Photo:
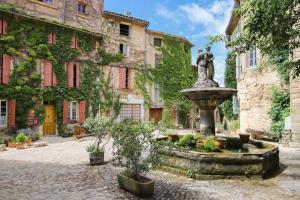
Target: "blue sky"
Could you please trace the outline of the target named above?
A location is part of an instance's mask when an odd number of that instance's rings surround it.
[[[130,11],[134,17],[144,19],[150,22],[149,30],[150,29],[161,31],[184,36],[190,40],[195,46],[193,49],[193,62],[194,64],[198,48],[205,48],[208,41],[208,35],[215,35],[224,32],[230,17],[231,11],[235,0],[141,0],[128,0],[124,1],[120,0],[105,0],[105,10],[117,12],[124,14],[126,11]],[[212,50],[215,55],[215,78],[222,86],[224,79],[225,62],[227,51],[223,44],[217,44],[212,47]]]

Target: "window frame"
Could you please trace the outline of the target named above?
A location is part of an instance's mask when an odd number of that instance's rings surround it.
[[[5,128],[7,127],[8,119],[8,101],[6,100],[0,99],[0,128]],[[6,104],[5,110],[6,108],[5,113],[5,124],[1,124],[2,122],[1,123],[2,113],[2,102],[5,102]]]
[[[254,46],[254,48],[251,48],[248,52],[248,67],[251,68],[256,68],[257,66],[257,50]],[[252,61],[252,65],[251,63]]]
[[[120,36],[129,37],[131,36],[131,30],[130,25],[124,23],[120,23],[119,28],[119,32]],[[125,29],[120,27],[122,26],[127,26],[128,28],[128,34],[124,33]],[[123,31],[123,35],[122,33]]]
[[[78,121],[78,102],[76,101],[70,101],[68,104],[68,121]],[[75,117],[74,119],[74,115],[73,111],[74,111],[73,109],[75,108]],[[75,103],[75,106],[74,105]]]
[[[129,45],[128,44],[120,43],[119,46],[119,53],[125,56],[129,56]]]
[[[76,9],[77,7],[76,11],[77,9],[77,14],[85,16],[88,15],[88,4],[81,1],[78,1],[77,4]],[[84,13],[83,11],[84,9]]]
[[[162,39],[158,37],[154,37],[153,40],[153,45],[158,48],[162,47]],[[156,43],[159,39],[160,43],[159,41],[160,44],[159,45],[155,45],[158,43]]]

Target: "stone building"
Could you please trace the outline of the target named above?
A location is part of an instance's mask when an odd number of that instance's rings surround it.
[[[238,55],[237,54],[236,63],[236,68],[238,83],[238,97],[240,112],[240,118],[241,132],[252,131],[258,131],[269,132],[271,125],[271,119],[268,113],[269,113],[271,106],[271,92],[273,87],[282,88],[288,87],[282,83],[277,72],[273,68],[262,55],[261,57],[259,49],[254,48]],[[291,117],[291,126],[290,127],[292,135],[294,141],[300,142],[300,82],[299,78],[292,78],[291,76],[289,87],[290,87]],[[243,24],[243,19],[239,16],[233,13],[232,14],[226,30],[226,35],[232,38],[236,37],[238,35]],[[300,51],[298,50],[294,54],[292,59],[299,60],[300,56]],[[239,7],[244,1],[242,0],[235,0],[235,7]]]
[[[240,113],[240,120],[241,132],[245,132],[250,129],[259,131],[268,132],[271,126],[271,119],[268,113],[269,113],[271,106],[271,91],[274,86],[281,88],[282,84],[278,74],[272,68],[260,54],[259,49],[253,48],[237,55],[236,60],[237,87],[238,91],[238,97]],[[229,23],[226,29],[226,34],[232,38],[236,37],[238,35],[243,24],[243,19],[239,16],[233,13],[232,14]],[[239,6],[240,2],[239,0],[235,2],[235,7]]]
[[[163,45],[163,39],[166,35],[172,37],[180,42],[188,43],[192,48],[192,44],[186,39],[182,37],[148,29],[149,23],[142,19],[138,19],[132,16],[108,11],[104,11],[102,23],[103,30],[102,31],[104,35],[109,35],[106,46],[107,46],[110,52],[118,53],[119,52],[123,54],[125,58],[121,63],[115,64],[107,68],[107,74],[111,74],[113,78],[113,85],[117,92],[121,94],[121,102],[123,103],[119,117],[121,119],[132,118],[138,121],[146,121],[150,120],[158,123],[162,118],[162,114],[164,106],[160,96],[158,85],[147,85],[147,91],[150,95],[150,101],[148,106],[145,106],[146,101],[136,85],[136,77],[138,72],[148,67],[153,67],[158,66],[162,58],[159,48]]]
[[[100,22],[103,9],[103,0],[82,1],[72,0],[67,1],[61,0],[0,0],[0,35],[1,39],[0,50],[0,72],[1,77],[0,90],[1,116],[0,129],[12,129],[28,126],[45,135],[57,134],[57,130],[64,131],[64,126],[71,124],[83,124],[89,109],[88,104],[90,100],[86,92],[87,82],[84,72],[95,62],[97,47],[102,36]]]

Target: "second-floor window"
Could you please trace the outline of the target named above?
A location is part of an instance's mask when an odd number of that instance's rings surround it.
[[[79,39],[77,35],[73,35],[71,39],[71,48],[75,49],[79,49]]]
[[[80,86],[80,70],[79,63],[74,62],[70,62],[68,65],[68,87],[71,88],[79,88]]]
[[[129,48],[127,44],[125,44],[121,43],[119,46],[119,53],[124,55],[127,56],[129,55]]]
[[[0,84],[6,84],[4,85],[8,84],[10,75],[11,67],[11,57],[9,55],[5,54],[1,55],[0,53]]]
[[[45,60],[44,63],[44,86],[47,87],[56,86],[57,84],[57,80],[56,75],[53,69],[52,62],[48,60]]]
[[[52,32],[48,34],[48,44],[56,44],[56,34]]]
[[[7,106],[8,108],[7,104],[7,101],[5,100],[0,100],[0,127],[2,128],[7,126],[7,109],[8,111]]]
[[[1,20],[0,18],[0,35],[6,35],[8,32],[8,24],[6,20]]]
[[[39,0],[37,1],[49,4],[53,4],[53,0]]]
[[[248,55],[249,67],[254,68],[257,66],[257,53],[256,48],[252,48],[254,49],[250,49],[248,53]]]
[[[130,89],[130,69],[126,67],[122,68],[120,68],[119,73],[119,89]]]
[[[84,15],[88,14],[87,13],[87,5],[81,2],[78,2],[77,9],[78,13]]]
[[[124,24],[120,24],[120,35],[125,36],[130,36],[130,29],[129,25]]]
[[[154,39],[153,43],[155,47],[161,47],[162,45],[162,39],[160,38],[154,38]]]
[[[159,54],[155,54],[155,67],[157,67],[161,64],[162,60],[162,56]]]

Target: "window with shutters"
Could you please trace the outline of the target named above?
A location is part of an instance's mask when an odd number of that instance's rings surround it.
[[[73,66],[73,77],[72,78],[73,82],[73,86],[76,87],[77,85],[77,75],[78,71],[77,73],[77,67],[75,63]]]
[[[48,43],[51,44],[56,44],[56,34],[52,32],[48,34]]]
[[[130,78],[129,80],[130,72],[129,68],[126,68],[125,73],[125,88],[128,89],[129,89],[129,86],[130,82],[129,84]]]
[[[120,115],[119,116],[121,121],[128,120],[128,119],[132,120],[136,122],[140,122],[142,120],[141,117],[141,105],[139,104],[123,104],[120,111]]]
[[[71,121],[76,121],[77,119],[77,103],[76,101],[72,101],[68,103],[68,120]]]
[[[7,106],[8,108],[7,101],[5,100],[0,100],[0,127],[3,128],[7,127],[7,109],[8,111]]]
[[[160,38],[154,38],[154,39],[153,43],[155,47],[161,47],[162,45],[162,39]]]
[[[129,56],[129,48],[127,44],[120,43],[119,48],[119,53],[126,56]]]
[[[120,35],[125,36],[130,36],[130,26],[125,24],[120,24]]]
[[[6,20],[0,20],[0,35],[6,35],[8,31],[8,25]]]
[[[257,64],[257,53],[256,48],[252,48],[254,49],[250,49],[248,53],[248,57],[249,65],[250,68],[256,68]]]
[[[75,49],[79,49],[79,39],[77,35],[73,35],[71,39],[71,48]]]

